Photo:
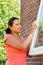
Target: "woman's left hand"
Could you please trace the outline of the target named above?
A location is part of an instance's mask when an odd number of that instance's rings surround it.
[[[32,32],[34,33],[35,30],[37,26],[36,23],[36,19],[32,24]]]

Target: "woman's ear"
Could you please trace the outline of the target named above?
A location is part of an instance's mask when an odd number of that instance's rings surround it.
[[[12,30],[12,28],[13,27],[9,26],[10,30]]]

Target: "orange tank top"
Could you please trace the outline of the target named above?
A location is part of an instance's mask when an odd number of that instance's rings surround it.
[[[7,58],[6,65],[26,65],[26,50],[23,50],[17,49],[11,46],[6,43],[5,42],[7,39],[12,37],[14,35],[10,34],[7,34],[4,39],[4,46],[5,44],[6,54]],[[23,41],[26,40],[22,37],[21,38]]]

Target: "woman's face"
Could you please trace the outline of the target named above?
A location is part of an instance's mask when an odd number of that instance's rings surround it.
[[[21,32],[22,28],[22,27],[19,20],[14,20],[13,23],[12,27],[10,27],[12,31],[12,32],[19,33]]]

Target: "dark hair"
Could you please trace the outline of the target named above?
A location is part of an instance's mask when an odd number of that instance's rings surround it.
[[[8,26],[12,26],[14,21],[15,20],[19,20],[19,18],[15,17],[11,17],[13,18],[10,18],[8,22]],[[5,30],[6,34],[11,34],[12,32],[9,27]]]

